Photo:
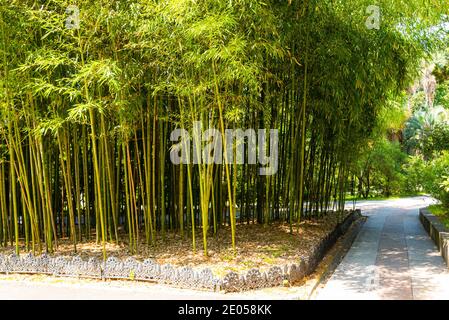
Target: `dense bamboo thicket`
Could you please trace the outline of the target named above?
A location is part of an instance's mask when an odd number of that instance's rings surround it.
[[[292,229],[303,218],[318,217],[330,210],[341,211],[348,186],[349,169],[360,147],[369,138],[381,108],[388,98],[406,87],[417,62],[431,47],[423,28],[433,21],[448,4],[443,1],[430,7],[421,1],[384,5],[379,31],[365,26],[367,1],[336,1],[296,0],[283,1],[233,0],[81,0],[77,1],[47,0],[2,0],[0,10],[0,244],[17,246],[22,239],[28,250],[54,252],[60,238],[71,238],[75,250],[78,242],[90,240],[101,243],[127,241],[132,253],[143,243],[149,245],[173,232],[191,238],[193,247],[201,247],[207,255],[207,239],[225,225],[230,226],[233,246],[237,242],[236,224],[289,222]],[[203,128],[217,128],[222,134],[228,128],[279,129],[279,165],[275,175],[259,175],[260,165],[238,163],[236,159],[219,164],[208,163],[175,165],[170,160],[170,152],[177,146],[170,139],[171,131],[181,128],[191,132],[199,121]],[[77,5],[80,10],[80,28],[66,28],[68,5]],[[399,30],[398,22],[413,23],[415,32]],[[270,142],[258,149],[269,154]]]

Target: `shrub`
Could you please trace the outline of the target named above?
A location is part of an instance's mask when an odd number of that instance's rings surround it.
[[[403,166],[404,173],[405,177],[403,181],[403,189],[405,193],[409,193],[411,194],[421,192],[425,189],[424,185],[423,185],[426,180],[427,169],[427,165],[422,156],[410,156],[407,162]]]
[[[438,157],[433,160],[428,162],[426,167],[424,171],[425,175],[425,179],[423,179],[424,186],[425,190],[431,194],[432,196],[441,201],[444,206],[449,208],[449,151],[445,151]]]

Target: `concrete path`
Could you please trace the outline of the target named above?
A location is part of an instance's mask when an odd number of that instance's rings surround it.
[[[357,205],[368,218],[348,253],[323,288],[317,291],[316,299],[399,299],[403,300],[420,299],[449,299],[449,270],[434,244],[423,228],[419,220],[419,208],[429,205],[433,200],[427,197],[415,197],[403,199],[383,201],[365,201]]]

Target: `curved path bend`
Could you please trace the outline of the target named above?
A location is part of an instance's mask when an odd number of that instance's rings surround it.
[[[432,199],[428,197],[415,197],[395,200],[379,201],[367,201],[361,202],[357,205],[368,218],[350,249],[333,274],[323,287],[317,291],[316,299],[325,299],[329,300],[338,299],[399,299],[403,300],[422,299],[449,299],[449,270],[436,247],[422,226],[419,219],[419,209],[433,203]]]

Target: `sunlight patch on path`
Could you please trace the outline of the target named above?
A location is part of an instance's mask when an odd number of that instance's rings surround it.
[[[364,215],[369,217],[347,254],[325,286],[318,291],[317,299],[401,299],[405,300],[414,299],[449,299],[449,271],[435,246],[423,228],[418,217],[419,209],[435,202],[428,197],[416,197],[393,200],[377,201],[365,201],[357,204],[357,208],[362,209]]]

